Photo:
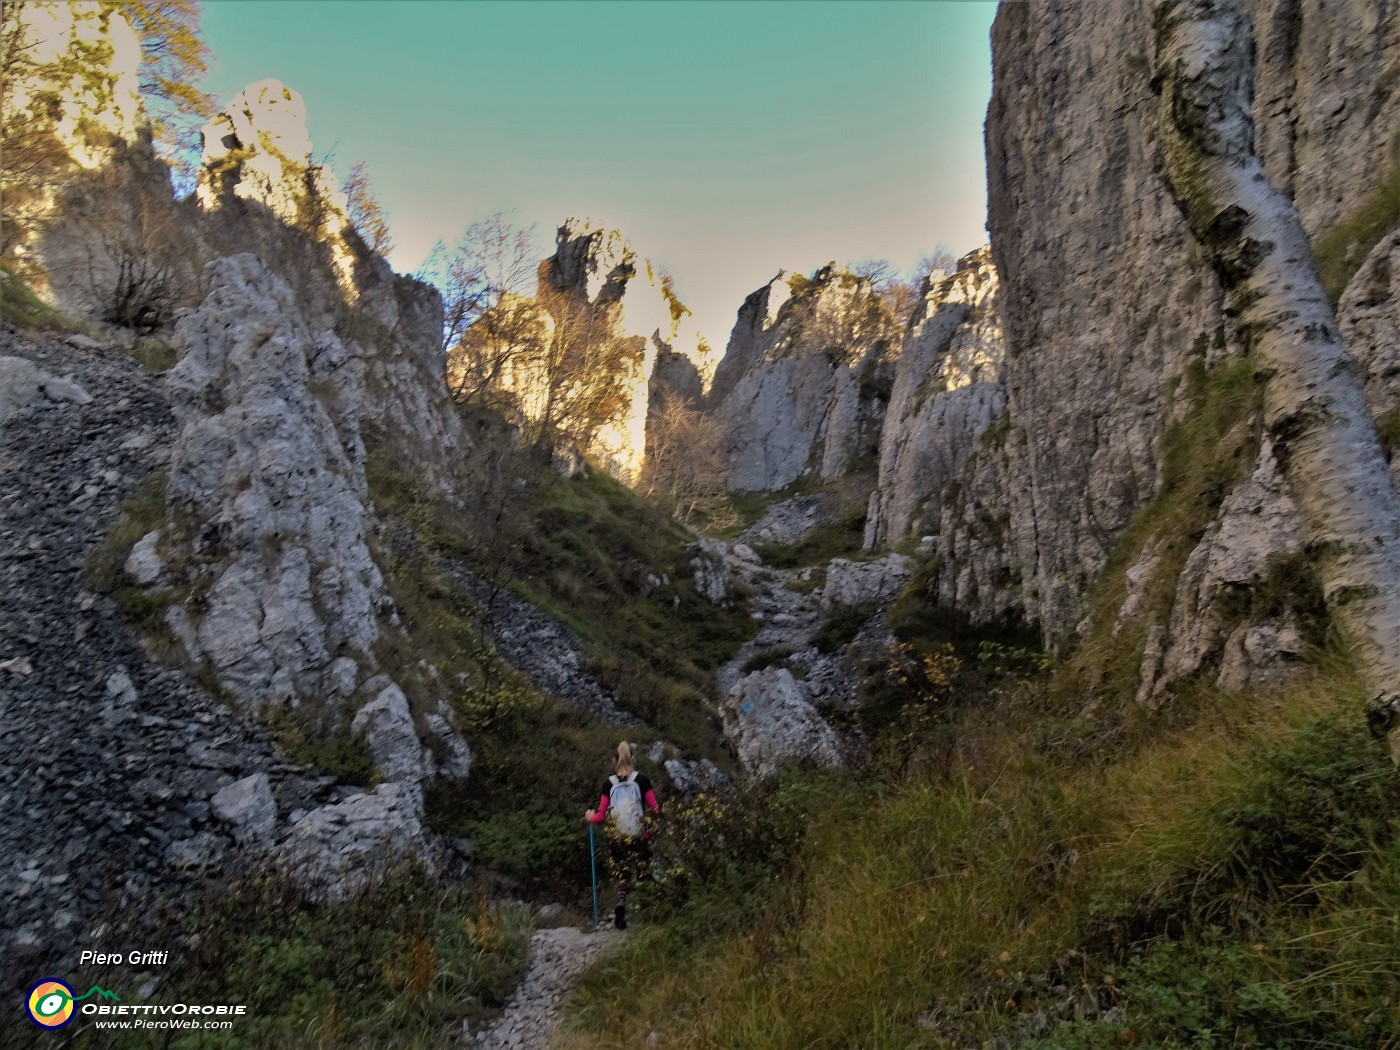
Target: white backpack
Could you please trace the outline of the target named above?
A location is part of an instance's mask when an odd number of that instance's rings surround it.
[[[641,834],[643,816],[641,790],[635,779],[636,775],[634,771],[625,780],[621,780],[615,775],[610,777],[609,813],[618,831],[627,838],[635,838]]]

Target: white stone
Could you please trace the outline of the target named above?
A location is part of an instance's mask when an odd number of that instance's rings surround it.
[[[391,683],[383,688],[355,714],[350,728],[356,736],[365,738],[384,782],[403,784],[418,789],[424,778],[423,752],[405,694],[398,686]]]
[[[164,570],[164,563],[157,549],[159,538],[159,531],[152,531],[144,536],[133,547],[124,564],[124,570],[139,586],[148,587],[159,581]]]
[[[857,562],[846,559],[833,559],[827,566],[825,583],[821,592],[821,607],[828,610],[839,607],[853,608],[872,605],[895,596],[913,571],[913,562],[908,558],[895,552],[870,562]]]
[[[267,773],[258,773],[228,785],[215,793],[211,800],[212,811],[222,820],[230,825],[235,840],[243,844],[268,845],[275,834],[277,810]]]
[[[76,383],[52,375],[24,358],[0,356],[0,425],[30,408],[59,403],[83,405],[92,401],[91,395]]]
[[[811,761],[824,766],[839,766],[842,761],[837,736],[810,703],[805,687],[785,668],[766,668],[742,677],[726,696],[721,709],[726,735],[734,744],[737,756],[748,771],[759,776],[771,776],[784,761]]]
[[[305,815],[292,829],[278,850],[281,863],[310,891],[333,901],[354,893],[378,879],[394,864],[416,859],[432,870],[436,867],[421,820],[421,799],[411,787],[400,783],[381,784],[374,792],[354,795],[338,803],[322,806]]]

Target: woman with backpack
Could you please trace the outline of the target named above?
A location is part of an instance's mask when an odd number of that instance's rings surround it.
[[[603,787],[598,808],[586,810],[585,819],[592,824],[600,824],[610,816],[608,862],[616,884],[615,929],[626,930],[626,899],[631,885],[647,873],[651,866],[650,832],[645,828],[644,815],[660,811],[649,777],[635,772],[631,745],[624,741],[618,744],[615,759],[615,773]]]

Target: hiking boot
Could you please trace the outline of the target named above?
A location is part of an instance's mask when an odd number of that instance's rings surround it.
[[[615,909],[615,929],[620,931],[627,929],[626,916],[626,912],[625,905],[618,905]]]

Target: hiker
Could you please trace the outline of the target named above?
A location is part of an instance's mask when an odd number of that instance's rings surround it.
[[[645,812],[659,813],[659,806],[649,778],[634,771],[632,746],[624,741],[617,746],[615,765],[616,772],[603,787],[598,808],[586,810],[585,819],[592,824],[602,823],[610,814],[608,861],[616,886],[615,929],[626,930],[626,899],[631,885],[649,871],[651,866],[651,835],[644,822]]]

